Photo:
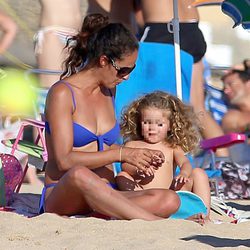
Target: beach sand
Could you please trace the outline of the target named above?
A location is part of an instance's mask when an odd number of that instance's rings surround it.
[[[0,249],[12,250],[19,249],[43,249],[64,250],[79,249],[84,250],[114,249],[112,250],[129,249],[137,250],[146,249],[161,250],[172,249],[197,249],[201,250],[206,249],[246,249],[250,248],[250,222],[245,222],[237,224],[229,224],[229,218],[223,217],[212,212],[210,218],[224,220],[223,224],[216,224],[209,222],[205,226],[201,226],[191,221],[166,219],[161,221],[149,222],[139,220],[125,221],[117,220],[107,221],[102,219],[88,218],[66,218],[60,217],[54,214],[44,214],[36,217],[30,218],[25,217],[12,212],[0,212]],[[14,16],[16,20],[22,20],[23,25],[19,28],[19,32],[17,38],[9,51],[18,59],[35,67],[36,63],[33,48],[33,41],[32,37],[38,28],[38,22],[40,10],[40,6],[38,1],[23,0],[23,1],[8,0],[3,2],[9,3],[11,12]],[[21,192],[26,193],[41,193],[42,186],[23,185]],[[241,201],[241,207],[250,210],[250,201]],[[1,62],[8,64],[14,63],[2,57]],[[88,1],[82,1],[83,15]]]
[[[90,218],[66,218],[58,216],[54,214],[45,214],[31,218],[29,218],[10,212],[0,212],[0,249],[62,249],[66,250],[77,249],[82,249],[86,250],[91,249],[156,249],[193,249],[243,249],[250,249],[250,221],[236,224],[228,223],[229,219],[212,212],[211,219],[220,219],[224,221],[221,225],[210,222],[203,226],[190,221],[168,219],[160,221],[150,222],[139,220],[126,221],[118,220],[107,221],[102,219]],[[41,190],[41,186],[22,185],[21,193],[39,193]],[[250,200],[233,203],[248,211],[250,207]]]

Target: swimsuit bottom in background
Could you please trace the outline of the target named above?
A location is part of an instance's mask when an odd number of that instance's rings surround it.
[[[180,37],[180,48],[185,51],[192,55],[194,59],[194,63],[200,61],[205,54],[207,47],[204,37],[201,31],[198,26],[198,22],[186,22],[184,23],[179,23],[180,33],[179,31]],[[174,34],[168,31],[168,23],[146,23],[144,27],[144,32],[141,38],[140,42],[156,42],[161,43],[174,44]]]

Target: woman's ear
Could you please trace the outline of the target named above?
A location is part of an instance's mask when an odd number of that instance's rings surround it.
[[[100,55],[99,61],[100,67],[105,67],[108,63],[109,60],[108,59],[106,55],[102,55],[101,57]]]

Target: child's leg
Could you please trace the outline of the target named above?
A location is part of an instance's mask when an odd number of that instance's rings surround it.
[[[209,182],[208,177],[204,170],[200,168],[194,168],[190,177],[190,182],[186,183],[179,189],[176,190],[182,190],[191,191],[200,197],[201,197],[205,204],[208,210],[208,218],[210,214],[210,208],[211,198]]]
[[[118,190],[123,191],[132,191],[141,190],[143,189],[139,187],[137,183],[132,176],[127,173],[128,172],[122,171],[119,173],[118,173],[115,179],[116,179],[116,183],[118,187]]]

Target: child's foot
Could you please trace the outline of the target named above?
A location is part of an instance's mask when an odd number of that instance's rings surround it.
[[[202,227],[205,223],[206,218],[207,219],[205,215],[201,213],[199,213],[194,215],[193,215],[187,218],[186,220],[190,220],[195,222],[201,225]]]

